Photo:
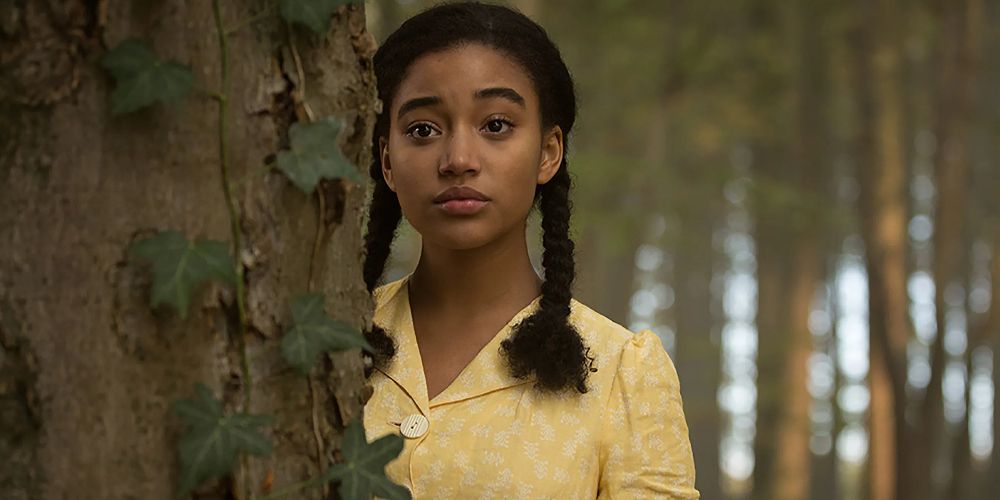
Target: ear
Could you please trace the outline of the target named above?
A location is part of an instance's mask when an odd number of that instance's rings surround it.
[[[382,174],[387,184],[391,191],[396,192],[395,188],[388,147],[388,143],[385,137],[379,137],[379,150],[381,169]]]
[[[557,126],[553,126],[542,138],[542,142],[541,155],[537,180],[537,184],[545,184],[554,176],[560,167],[562,162],[564,151],[564,137],[561,128]]]

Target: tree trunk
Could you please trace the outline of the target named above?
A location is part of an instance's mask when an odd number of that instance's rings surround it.
[[[5,186],[0,205],[0,397],[0,478],[5,498],[170,498],[176,495],[180,422],[169,410],[170,401],[191,396],[195,383],[205,383],[228,409],[275,416],[270,457],[252,459],[229,480],[207,482],[198,491],[202,498],[249,498],[244,483],[260,494],[272,476],[275,487],[302,480],[327,467],[346,422],[360,419],[366,390],[357,350],[329,356],[309,381],[292,370],[279,353],[281,331],[290,323],[289,298],[307,291],[310,276],[326,297],[327,314],[361,328],[370,321],[371,304],[360,273],[361,214],[366,189],[343,181],[325,181],[313,195],[304,195],[268,165],[276,152],[287,147],[289,124],[306,117],[303,101],[317,118],[333,114],[348,123],[342,150],[355,165],[366,165],[375,101],[370,59],[375,45],[366,31],[362,6],[338,9],[327,35],[318,37],[282,22],[276,12],[228,35],[229,87],[221,88],[222,61],[212,3],[106,2],[71,0],[58,2],[5,2],[0,47],[0,182]],[[126,258],[128,244],[153,232],[176,228],[192,238],[232,241],[220,169],[220,107],[209,92],[228,93],[226,140],[243,244],[237,253],[244,268],[249,332],[242,336],[231,290],[212,284],[196,294],[186,321],[173,312],[149,309],[149,272]],[[158,56],[191,66],[201,91],[171,107],[158,105],[130,115],[111,116],[109,98],[114,84],[98,63],[107,50],[132,37],[144,37]],[[263,1],[223,2],[222,26],[235,28],[261,10]],[[239,347],[246,343],[250,381],[242,375]],[[252,407],[242,407],[242,391],[252,382]],[[320,497],[320,488],[301,495]]]
[[[796,141],[792,148],[792,167],[786,174],[791,185],[803,200],[803,206],[794,211],[799,216],[789,218],[794,236],[790,243],[793,254],[787,264],[791,269],[783,311],[788,335],[782,378],[784,402],[778,428],[778,462],[774,472],[775,498],[790,500],[808,498],[810,489],[811,455],[809,445],[811,430],[810,412],[812,399],[807,387],[809,358],[813,351],[813,342],[809,327],[809,320],[815,295],[825,275],[820,238],[831,217],[826,213],[825,190],[829,183],[830,164],[825,145],[829,136],[826,107],[827,97],[827,56],[822,37],[822,15],[817,15],[817,4],[806,5],[800,2],[797,11],[795,38],[799,40],[798,69],[795,86],[796,114]]]
[[[674,275],[675,299],[673,310],[677,333],[676,368],[682,383],[682,394],[694,455],[699,490],[704,498],[721,498],[723,494],[720,464],[720,450],[721,420],[717,397],[721,376],[721,344],[717,326],[713,318],[714,301],[711,286],[716,259],[713,247],[713,235],[719,224],[719,207],[712,200],[721,199],[719,194],[703,197],[696,195],[676,200],[684,204],[678,215],[680,237],[672,251],[675,255]],[[689,192],[706,193],[712,180],[698,175],[692,167],[686,173]]]
[[[694,450],[695,468],[698,472],[698,489],[704,498],[722,498],[722,480],[719,465],[719,452],[721,419],[719,415],[718,394],[721,375],[721,357],[718,330],[712,318],[713,301],[711,287],[714,258],[712,248],[713,223],[700,224],[694,219],[681,221],[681,235],[674,274],[677,291],[674,312],[677,328],[677,354],[675,358],[678,376],[684,381],[681,387],[691,440]]]
[[[982,499],[988,499],[991,493],[1000,492],[1000,438],[996,438],[1000,428],[1000,389],[1000,353],[1000,326],[996,326],[1000,320],[994,320],[994,329],[991,333],[992,337],[991,347],[993,356],[992,376],[993,388],[993,411],[992,426],[994,439],[991,453],[988,480],[983,482],[990,487],[984,489]],[[1000,266],[994,265],[995,274],[991,275],[991,285],[993,297],[1000,296]],[[991,313],[994,313],[994,317],[1000,317],[1000,308],[995,310],[991,308]],[[992,306],[997,306],[998,301],[994,300]],[[994,242],[994,245],[1000,245],[1000,242]],[[994,262],[1000,262],[1000,258]]]
[[[955,435],[951,441],[951,473],[944,498],[970,498],[978,478],[973,475],[970,442],[970,418],[973,407],[972,379],[975,369],[973,354],[979,347],[987,346],[991,335],[1000,325],[1000,293],[992,293],[991,302],[985,316],[978,322],[969,321],[967,331],[967,347],[963,359],[967,375],[965,387],[965,412]],[[1000,253],[995,241],[991,243],[992,253],[988,270],[992,281],[996,284],[1000,273]],[[963,259],[966,290],[970,288],[972,273],[969,259]],[[968,318],[972,318],[974,314],[967,301],[965,310]],[[962,248],[971,248],[974,242],[968,241]]]
[[[754,495],[760,498],[798,499],[808,497],[811,459],[809,447],[811,398],[807,386],[808,373],[807,364],[813,348],[808,322],[816,290],[823,277],[822,253],[818,247],[822,221],[816,212],[806,215],[817,208],[798,207],[781,215],[782,210],[757,210],[758,310],[757,314],[758,344],[758,406]],[[805,124],[793,164],[806,171],[800,179],[786,179],[799,192],[816,195],[823,180],[822,161],[799,163],[815,154],[819,147],[815,142],[820,136],[811,136],[814,124]],[[795,169],[788,169],[781,175],[791,175]]]
[[[838,354],[837,343],[837,331],[840,320],[839,315],[836,278],[829,279],[829,290],[828,305],[831,316],[829,331],[817,349],[829,355],[832,362],[832,385],[829,398],[832,423],[830,427],[831,446],[827,453],[813,459],[813,479],[811,483],[811,493],[808,498],[815,500],[839,500],[842,496],[837,439],[843,428],[843,420],[837,398],[841,385],[841,375],[837,365]],[[843,235],[833,231],[824,238],[828,251],[828,269],[837,270],[838,254],[830,249],[840,248],[838,243],[843,241]]]
[[[871,399],[869,410],[869,435],[868,492],[870,500],[883,500],[916,498],[908,476],[908,444],[906,422],[905,364],[906,346],[911,332],[907,307],[907,182],[902,143],[898,40],[886,22],[898,14],[895,0],[881,0],[874,3],[858,0],[857,28],[852,49],[855,60],[854,85],[858,107],[857,152],[856,156],[857,176],[861,189],[859,205],[869,290],[870,363],[869,380]]]
[[[947,436],[943,407],[942,380],[947,361],[944,347],[947,307],[944,296],[946,288],[960,280],[959,271],[964,250],[965,210],[969,170],[970,123],[975,85],[979,22],[982,17],[982,6],[978,0],[939,0],[933,4],[941,26],[937,49],[934,128],[938,146],[934,160],[934,177],[937,196],[935,201],[933,245],[933,274],[935,285],[935,314],[937,333],[931,348],[931,374],[921,407],[920,434],[924,445],[919,448],[917,477],[921,479],[922,490],[937,498],[942,486],[936,464],[946,456],[942,446]]]
[[[784,348],[788,336],[781,321],[781,299],[784,295],[785,283],[785,269],[778,265],[783,259],[781,255],[771,256],[776,251],[780,251],[782,240],[776,230],[766,231],[765,226],[771,225],[758,218],[755,235],[756,243],[758,298],[756,324],[758,336],[757,373],[757,424],[754,439],[754,451],[753,498],[774,498],[773,472],[777,466],[777,426],[783,403],[782,365],[785,355]]]
[[[823,16],[816,13],[816,6],[801,4],[791,19],[787,40],[797,48],[797,72],[786,75],[792,100],[792,141],[771,145],[776,152],[759,160],[755,182],[759,186],[755,212],[758,286],[757,328],[758,332],[758,410],[755,443],[754,498],[794,499],[807,498],[810,492],[812,461],[809,445],[811,430],[810,410],[812,399],[808,391],[808,360],[814,348],[808,324],[816,291],[824,276],[823,253],[820,248],[820,236],[830,218],[823,203],[830,170],[825,151],[828,135],[825,110],[827,69],[820,22]],[[795,193],[791,200],[779,193]]]

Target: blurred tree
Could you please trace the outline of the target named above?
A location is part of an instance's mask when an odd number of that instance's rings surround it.
[[[312,282],[330,298],[328,313],[359,326],[370,320],[371,302],[360,273],[362,186],[337,180],[323,182],[314,195],[303,195],[266,162],[287,145],[290,124],[307,119],[306,106],[318,117],[337,115],[354,128],[342,149],[355,165],[366,165],[374,96],[370,60],[374,44],[365,30],[363,7],[341,7],[327,34],[318,37],[283,22],[275,9],[267,13],[260,1],[223,2],[216,20],[212,3],[104,2],[73,0],[56,2],[0,2],[0,179],[4,187],[0,204],[0,372],[0,480],[4,498],[169,498],[176,495],[178,420],[169,410],[171,400],[188,396],[199,381],[221,396],[226,409],[275,415],[274,453],[237,470],[235,480],[211,481],[198,491],[206,498],[248,498],[250,493],[235,485],[260,485],[272,477],[279,487],[324,470],[346,423],[360,417],[365,392],[361,358],[356,351],[332,356],[310,381],[294,372],[280,354],[281,329],[289,324],[288,300]],[[126,258],[128,244],[157,230],[180,229],[194,236],[230,241],[230,227],[243,237],[236,256],[245,272],[248,333],[243,335],[232,290],[212,285],[195,296],[188,319],[149,307],[149,273]],[[107,50],[132,37],[143,37],[158,55],[191,66],[198,90],[171,107],[159,105],[128,115],[111,115],[112,81],[98,63]],[[226,155],[240,217],[230,220],[219,167]],[[253,380],[252,408],[243,408],[243,391]],[[243,376],[240,352],[249,352],[249,381]],[[225,44],[230,64],[219,54]]]
[[[831,229],[832,213],[827,197],[830,183],[832,162],[828,145],[830,136],[828,111],[829,49],[824,40],[826,12],[830,9],[828,2],[798,1],[793,10],[791,46],[796,48],[792,88],[792,118],[795,128],[788,169],[781,173],[801,200],[799,206],[785,212],[787,237],[790,241],[791,260],[784,262],[790,274],[784,299],[784,328],[786,332],[784,366],[780,373],[783,402],[778,427],[778,461],[774,473],[774,498],[793,500],[808,497],[810,489],[811,459],[810,447],[812,398],[808,390],[808,362],[813,352],[813,344],[809,324],[815,297],[826,276],[824,263],[827,255],[821,248],[822,235]]]
[[[753,199],[757,253],[758,302],[757,315],[758,345],[758,395],[753,498],[798,499],[808,497],[812,458],[809,450],[811,397],[807,387],[807,363],[813,349],[808,322],[817,288],[822,283],[825,254],[820,249],[819,238],[831,220],[823,201],[830,165],[825,149],[828,137],[825,113],[827,56],[822,40],[822,29],[814,2],[786,10],[768,1],[752,2],[750,22],[753,28],[751,45],[757,47],[750,56],[767,62],[759,64],[751,98],[762,126],[754,131],[757,145],[754,166],[755,195]]]
[[[1000,87],[1000,66],[986,57],[1000,52],[1000,3],[987,1],[982,22],[987,28],[984,32],[984,45],[982,51],[984,62],[982,66],[983,76],[980,87],[980,111],[981,125],[978,129],[979,144],[976,167],[973,171],[973,184],[976,188],[978,207],[977,213],[982,229],[983,239],[992,245],[992,264],[989,275],[991,299],[987,317],[983,320],[980,340],[992,351],[992,388],[991,451],[987,464],[983,464],[980,482],[976,482],[980,500],[991,500],[1000,490],[1000,204],[997,200],[997,195],[1000,191],[1000,177],[997,172],[1000,155],[1000,141],[995,140],[1000,129],[1000,94],[995,89]]]
[[[870,355],[869,381],[870,399],[868,431],[870,438],[867,480],[869,499],[874,500],[915,499],[909,476],[910,444],[905,416],[906,400],[906,346],[911,333],[907,307],[907,181],[902,142],[898,25],[891,21],[898,15],[899,6],[895,0],[881,0],[874,2],[859,0],[855,5],[856,23],[852,47],[855,59],[854,83],[857,112],[856,175],[860,185],[859,214],[865,246],[865,256],[868,279]]]
[[[936,190],[934,216],[933,251],[934,305],[937,332],[931,347],[931,376],[922,402],[917,434],[925,439],[916,440],[916,468],[914,478],[916,491],[932,499],[940,497],[943,485],[935,471],[947,466],[947,449],[944,445],[948,435],[944,418],[943,395],[941,384],[947,362],[944,345],[949,307],[944,297],[951,286],[961,286],[960,269],[969,249],[963,243],[968,241],[966,218],[969,172],[969,144],[979,44],[980,24],[983,16],[981,0],[936,0],[931,3],[938,30],[935,40],[934,77],[933,129],[936,142],[934,161],[934,179]]]

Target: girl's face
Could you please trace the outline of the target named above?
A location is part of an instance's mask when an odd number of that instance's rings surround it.
[[[560,167],[563,151],[563,136],[558,127],[542,131],[539,100],[529,75],[515,62],[496,50],[479,44],[468,44],[422,56],[411,65],[392,102],[388,135],[380,143],[382,171],[389,188],[397,194],[403,214],[427,243],[457,250],[477,248],[524,229],[536,187],[549,181]]]

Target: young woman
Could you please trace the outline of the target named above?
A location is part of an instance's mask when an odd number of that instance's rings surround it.
[[[399,432],[406,438],[403,453],[387,466],[387,474],[419,498],[697,498],[692,457],[676,373],[658,338],[649,330],[634,334],[573,299],[574,247],[568,233],[571,212],[566,152],[576,108],[573,83],[557,49],[540,26],[514,10],[474,2],[437,6],[407,21],[385,41],[373,60],[383,107],[373,135],[371,176],[375,184],[366,239],[365,279],[376,300],[376,311],[369,339],[377,348],[371,380],[375,392],[365,410],[365,427],[370,437]],[[396,230],[403,215],[422,236],[420,260],[412,275],[378,287]],[[540,279],[530,263],[526,242],[526,218],[537,204],[542,214],[544,279]]]

